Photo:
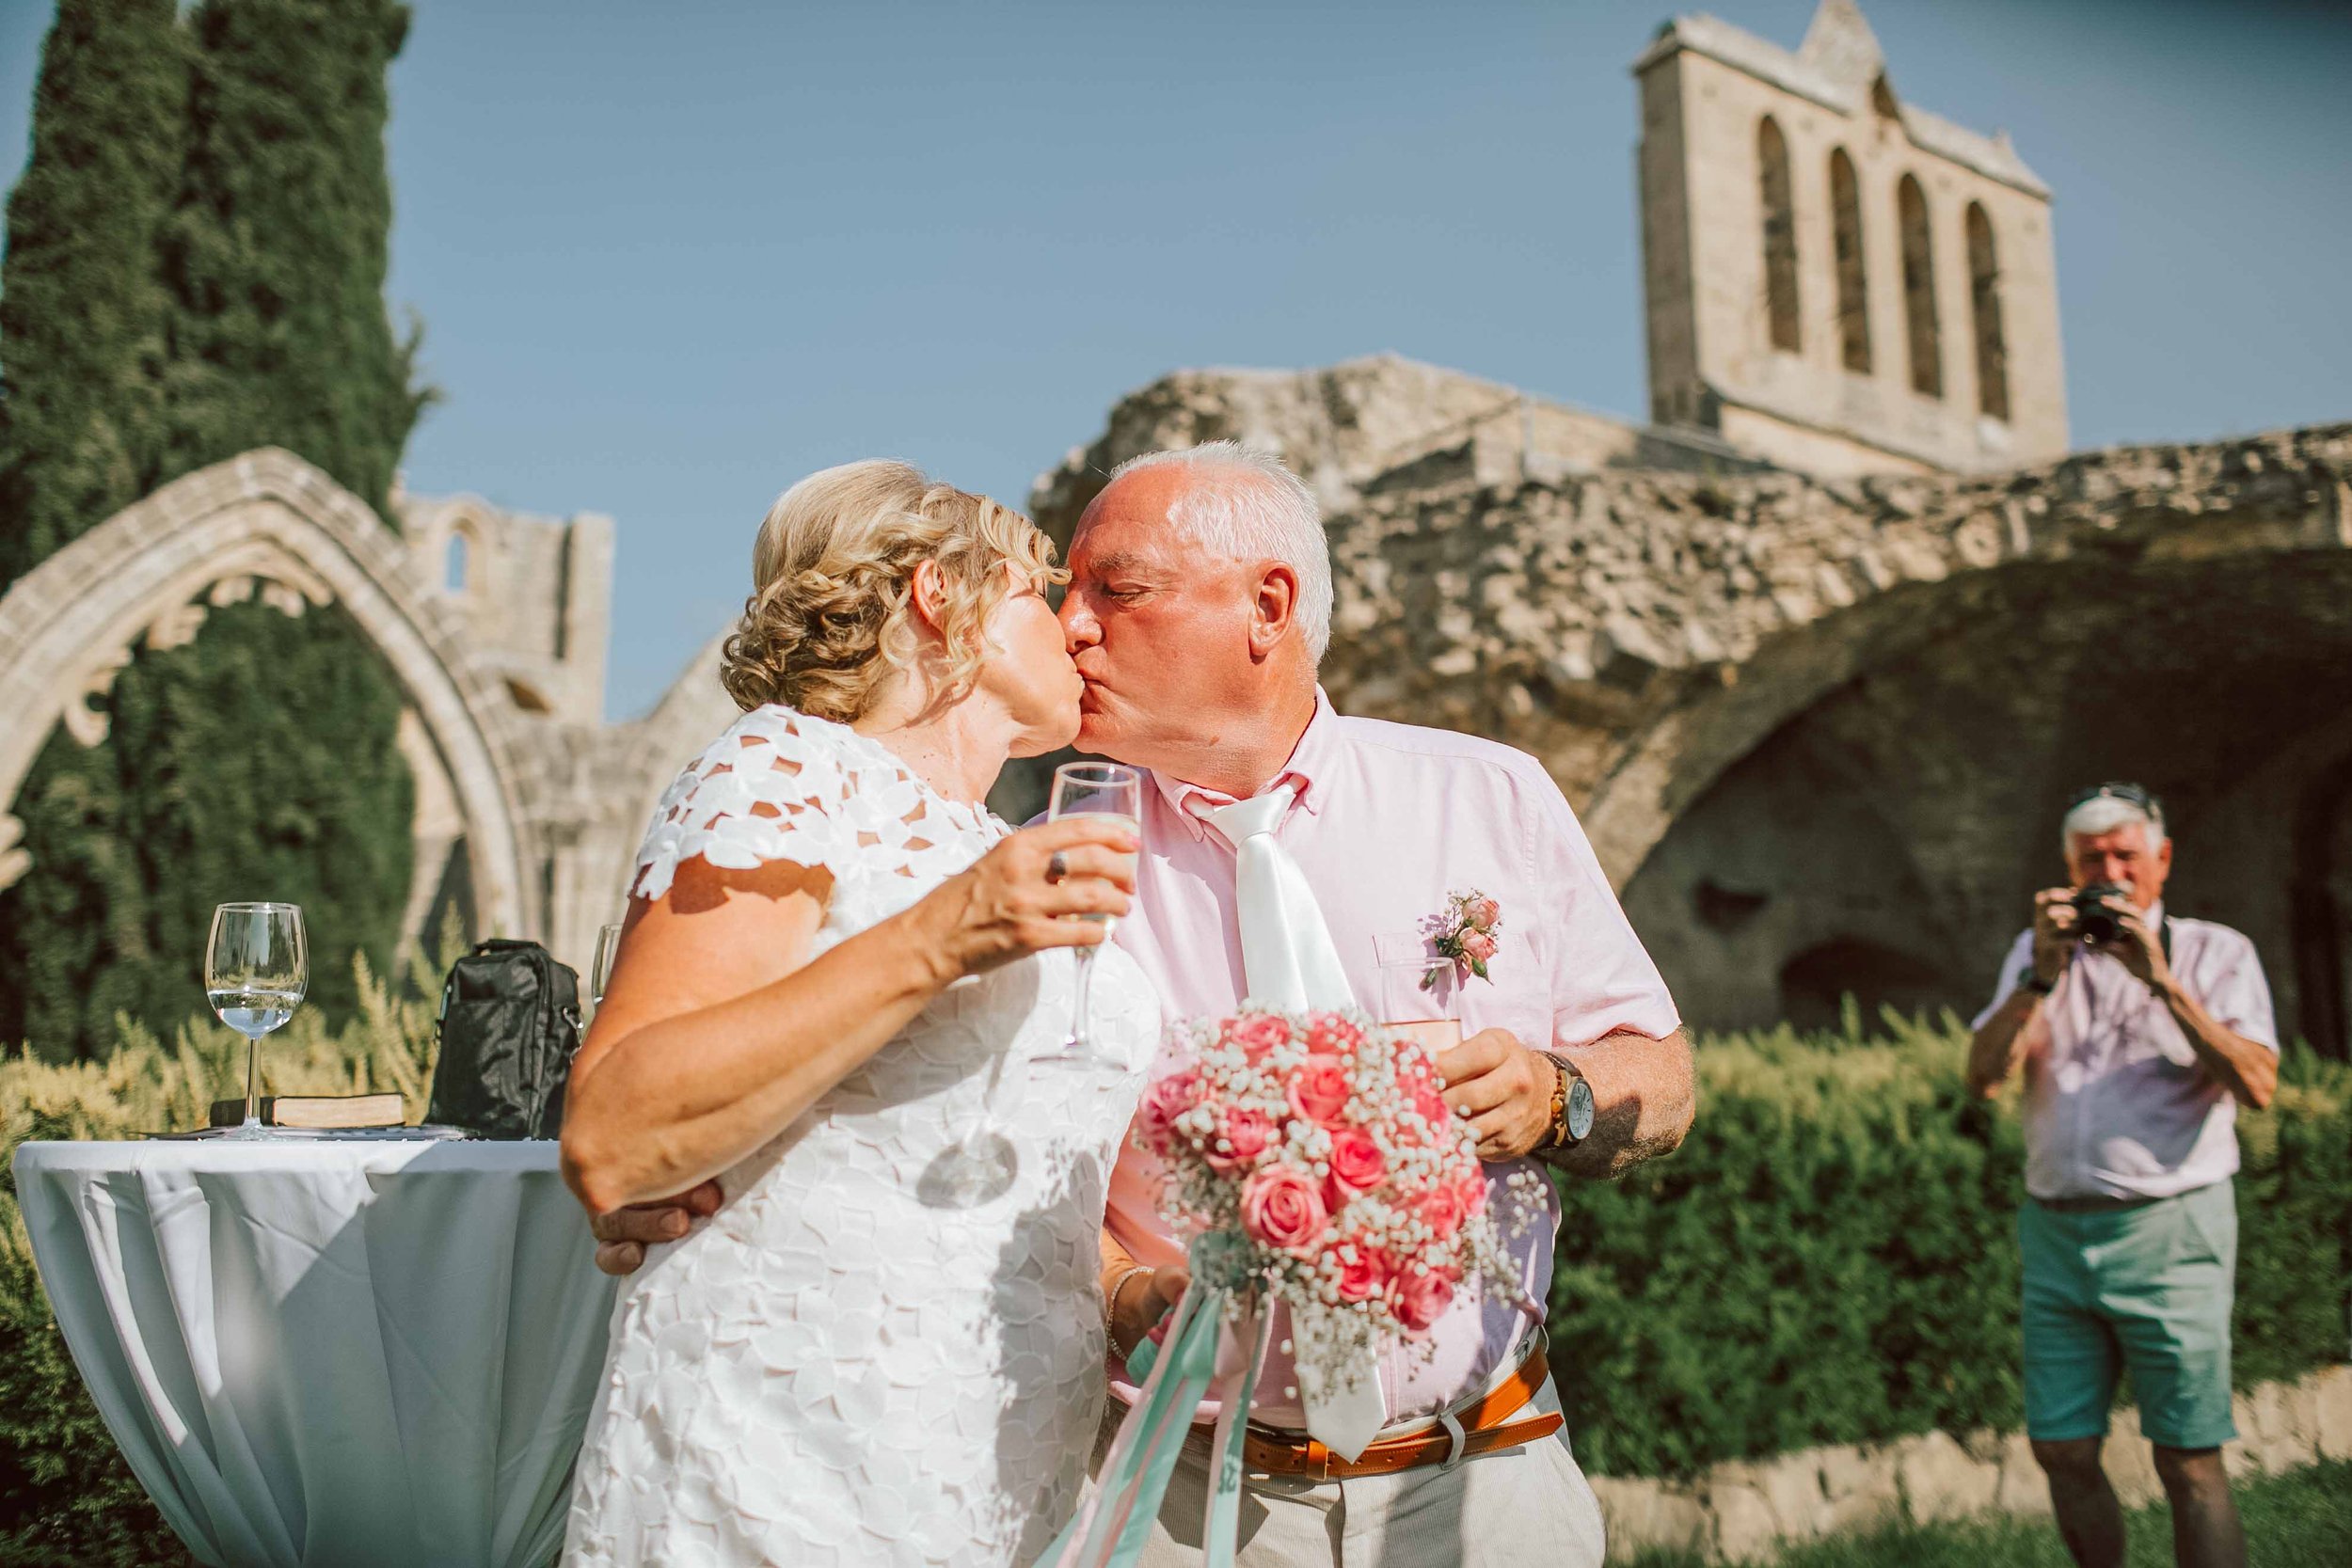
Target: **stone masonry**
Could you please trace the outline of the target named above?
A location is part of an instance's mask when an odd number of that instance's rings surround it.
[[[2003,135],[1982,135],[1899,99],[1877,40],[1851,0],[1825,0],[1794,54],[1708,15],[1682,16],[1665,25],[1634,66],[1643,102],[1639,166],[1652,420],[1702,429],[1781,466],[1819,473],[1997,469],[2051,460],[2068,448],[2049,192]]]
[[[2103,777],[2138,776],[2167,796],[2181,847],[2180,906],[2248,929],[2265,957],[2287,1028],[2341,1040],[2352,882],[2352,425],[2196,445],[2109,450],[1997,476],[1886,475],[1831,480],[1731,467],[1696,448],[1674,448],[1700,472],[1613,464],[1606,448],[1560,460],[1523,441],[1509,419],[1466,429],[1451,411],[1473,399],[1428,368],[1380,359],[1295,376],[1185,372],[1123,400],[1101,438],[1038,482],[1033,514],[1060,540],[1118,460],[1155,447],[1231,436],[1278,451],[1326,498],[1338,603],[1325,684],[1345,710],[1488,734],[1536,754],[1565,788],[1693,1022],[1830,1022],[1839,1000],[1973,1008],[2034,889],[2057,874],[2053,826],[2071,788]],[[1416,438],[1411,392],[1445,388]],[[1657,436],[1620,427],[1621,451]]]
[[[1982,1432],[1961,1438],[1933,1431],[1884,1445],[1824,1447],[1720,1466],[1686,1481],[1590,1476],[1607,1521],[1611,1561],[1629,1560],[1645,1551],[1694,1552],[1712,1562],[1770,1562],[1788,1546],[1908,1518],[1926,1524],[1991,1513],[2047,1514],[2047,1488],[2023,1434]],[[2280,1475],[2321,1460],[2352,1460],[2352,1365],[2323,1368],[2294,1383],[2266,1384],[2235,1399],[2235,1419],[2242,1436],[2223,1450],[2232,1476]],[[2163,1495],[2135,1410],[2119,1411],[2102,1457],[2126,1508],[2153,1504]]]

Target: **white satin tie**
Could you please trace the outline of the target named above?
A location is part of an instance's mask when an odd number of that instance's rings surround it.
[[[1184,807],[1208,824],[1234,848],[1237,862],[1236,913],[1248,1001],[1262,1006],[1293,1011],[1356,1006],[1355,998],[1321,910],[1300,868],[1274,835],[1294,800],[1295,790],[1287,783],[1251,799],[1214,808],[1200,795],[1187,796]],[[1376,1435],[1389,1417],[1376,1360],[1366,1359],[1351,1385],[1326,1386],[1311,1356],[1301,1356],[1295,1370],[1309,1433],[1343,1457],[1353,1461]]]
[[[1236,913],[1248,999],[1271,1008],[1293,1010],[1356,1006],[1355,998],[1321,911],[1298,865],[1274,835],[1294,800],[1294,788],[1286,784],[1254,798],[1214,808],[1199,795],[1186,798],[1186,808],[1213,827],[1235,850],[1237,861]]]

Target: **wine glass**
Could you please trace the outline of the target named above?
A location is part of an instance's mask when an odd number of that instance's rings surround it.
[[[205,956],[205,986],[211,1005],[221,1021],[247,1039],[247,1081],[244,1121],[228,1136],[249,1138],[268,1135],[258,1112],[258,1040],[286,1023],[307,991],[307,943],[300,908],[290,903],[225,903],[215,909]]]
[[[1464,1037],[1460,1019],[1459,971],[1454,961],[1430,951],[1425,943],[1412,942],[1409,951],[1391,953],[1385,942],[1377,944],[1378,1022],[1386,1028],[1415,1039],[1433,1056],[1460,1045]]]
[[[620,942],[623,927],[620,924],[607,924],[599,927],[590,980],[590,998],[592,1006],[599,1006],[608,989]]]
[[[1115,763],[1077,762],[1061,765],[1056,770],[1049,811],[1052,820],[1087,814],[1115,817],[1140,834],[1142,774],[1137,768]],[[1075,948],[1076,990],[1071,1036],[1059,1051],[1040,1056],[1037,1060],[1058,1066],[1097,1069],[1123,1074],[1131,1064],[1102,1051],[1093,1040],[1090,1024],[1090,989],[1097,945]],[[1104,924],[1107,943],[1112,917],[1101,913],[1074,917]]]

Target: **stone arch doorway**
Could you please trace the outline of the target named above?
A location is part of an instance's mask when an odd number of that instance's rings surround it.
[[[106,720],[87,700],[103,691],[141,641],[166,647],[193,637],[209,608],[258,594],[291,612],[334,604],[383,657],[414,707],[417,735],[449,785],[449,809],[463,830],[462,881],[484,927],[520,935],[531,919],[513,745],[501,725],[492,682],[473,664],[421,587],[400,540],[367,506],[315,467],[281,449],[262,449],[189,474],[125,509],[40,563],[0,601],[0,803],[11,804],[51,731],[61,723],[87,744],[103,738]],[[0,811],[0,887],[28,869],[14,818]]]
[[[1787,1015],[1792,972],[1809,1007],[1833,992],[1843,963],[1860,998],[1976,1009],[2037,888],[2060,879],[2056,824],[2071,789],[2104,778],[2135,777],[2165,796],[2179,850],[2170,907],[2246,929],[2262,954],[2283,1029],[2340,1049],[2344,953],[2342,847],[2352,844],[2352,552],[2249,519],[2201,525],[2199,550],[2074,551],[1895,589],[1777,641],[1739,672],[1737,683],[1670,716],[1630,749],[1650,757],[1650,842],[1615,863],[1635,865],[1623,896],[1696,1024],[1758,1025]],[[1628,827],[1634,810],[1622,768],[1594,801],[1597,843]]]

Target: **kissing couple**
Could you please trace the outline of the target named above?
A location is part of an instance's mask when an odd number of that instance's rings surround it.
[[[1677,1145],[1692,1117],[1691,1058],[1674,1006],[1558,787],[1534,758],[1478,737],[1338,715],[1316,681],[1334,604],[1325,531],[1311,493],[1271,457],[1223,441],[1136,458],[1116,469],[1073,532],[1066,573],[1028,519],[894,462],[856,462],[803,479],[770,510],[754,548],[754,586],[722,675],[744,714],[672,784],[640,851],[618,961],[572,1074],[562,1153],[619,1290],[607,1367],[576,1469],[565,1564],[918,1564],[1027,1568],[1073,1517],[1133,1388],[1122,1361],[1186,1288],[1184,1251],[1158,1205],[1159,1165],[1128,1133],[1165,1021],[1224,1016],[1305,966],[1382,1016],[1396,975],[1426,973],[1432,916],[1481,894],[1480,970],[1452,999],[1459,1031],[1436,1056],[1449,1107],[1474,1131],[1491,1188],[1538,1158],[1571,1177],[1603,1178]],[[1575,1346],[1546,1347],[1536,1308],[1466,1291],[1378,1378],[1386,1425],[1354,1461],[1309,1438],[1287,1356],[1273,1357],[1249,1415],[1240,1564],[1468,1564],[1598,1568],[1602,1520],[1562,1430],[1550,1367],[1574,1376]],[[1070,746],[1142,769],[1138,817],[1073,816],[1015,831],[982,804],[1006,761]],[[1181,1457],[1141,1563],[1200,1562],[1209,1427]],[[1558,1209],[1506,1243],[1524,1303],[1546,1298]],[[976,1202],[943,1179],[983,1135],[1009,1141],[1010,1181]],[[1268,913],[1236,888],[1248,857],[1311,895]],[[1095,1062],[1067,1059],[1087,948]]]

